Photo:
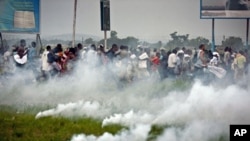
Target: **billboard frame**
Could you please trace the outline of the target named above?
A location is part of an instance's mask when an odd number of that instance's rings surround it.
[[[215,37],[214,29],[215,19],[246,19],[246,49],[248,49],[249,35],[249,23],[250,15],[249,13],[249,17],[211,17],[213,16],[209,17],[202,17],[202,1],[204,0],[200,0],[200,19],[212,19],[212,45],[211,47],[212,51],[215,51],[215,41],[214,37]],[[248,10],[250,14],[250,5],[248,7],[249,9]],[[250,1],[250,0],[247,0],[249,1]]]
[[[3,42],[2,33],[0,31],[0,43],[1,41],[0,46],[0,51],[3,47]]]
[[[41,30],[41,23],[40,25],[41,19],[41,0],[33,0],[36,2],[33,2],[38,4],[38,7],[36,8],[39,8],[38,11],[37,15],[38,13],[38,21],[37,26],[39,27],[34,27],[36,28],[34,29],[38,31],[21,31],[16,30],[16,31],[12,29],[6,30],[1,30],[0,28],[0,32],[3,33],[8,33],[23,34],[40,34]],[[36,20],[35,22],[37,22]],[[35,24],[36,26],[36,23]]]
[[[219,16],[202,16],[203,11],[202,13],[203,10],[202,5],[203,7],[203,1],[205,0],[200,0],[200,19],[249,19],[250,17],[250,5],[248,6],[249,10],[248,9],[249,13],[249,16],[243,17],[245,16],[240,17],[236,17],[235,15],[235,17],[231,16],[233,17]],[[220,10],[223,11],[227,11],[225,10]]]

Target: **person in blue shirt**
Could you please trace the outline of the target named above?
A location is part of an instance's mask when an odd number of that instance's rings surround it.
[[[28,59],[29,61],[33,61],[37,56],[36,53],[37,55],[36,50],[36,42],[32,42],[31,44],[31,48],[30,46],[28,54]]]

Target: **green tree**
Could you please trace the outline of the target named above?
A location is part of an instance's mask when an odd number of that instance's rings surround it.
[[[110,34],[110,38],[117,39],[118,38],[117,34],[119,34],[115,31],[111,31]]]
[[[203,37],[196,37],[198,38],[190,39],[188,45],[190,46],[197,47],[201,44],[203,44],[207,46],[209,46],[209,40]]]
[[[223,41],[222,42],[222,46],[226,47],[226,46],[230,47],[234,50],[239,50],[243,49],[244,45],[242,39],[239,37],[235,37],[231,36],[227,38]]]
[[[94,44],[96,42],[91,38],[87,38],[85,41],[86,44]]]
[[[110,34],[110,38],[107,39],[107,46],[110,48],[114,43],[118,45],[125,45],[129,47],[136,47],[139,43],[139,39],[135,38],[136,37],[129,36],[125,38],[120,39],[119,37],[118,39],[118,33],[115,31],[111,31]],[[103,39],[99,41],[99,44],[103,44],[104,43],[104,39]]]
[[[152,48],[161,48],[163,44],[162,41],[159,41],[150,45]]]
[[[120,41],[120,40],[117,35],[119,34],[115,31],[111,31],[110,34],[110,38],[107,39],[107,46],[109,49],[112,45],[112,44],[116,43],[117,45]],[[101,39],[99,42],[99,44],[104,44],[104,39]]]
[[[162,41],[158,41],[156,44],[157,49],[158,48],[161,48],[162,46]]]
[[[139,39],[138,39],[134,37],[130,36],[126,38],[120,40],[120,44],[125,45],[131,47],[136,47],[138,45]]]
[[[172,49],[176,47],[184,46],[188,45],[188,39],[189,41],[188,37],[189,39],[189,34],[183,35],[177,35],[177,32],[174,32],[170,34],[170,37],[173,39],[171,40],[167,43],[165,47],[170,47],[168,48]]]

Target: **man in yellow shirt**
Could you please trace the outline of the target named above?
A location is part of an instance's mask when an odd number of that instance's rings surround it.
[[[236,81],[241,80],[244,76],[245,72],[246,58],[243,54],[245,53],[243,51],[239,51],[239,52],[236,56],[234,60],[235,72],[235,79]]]

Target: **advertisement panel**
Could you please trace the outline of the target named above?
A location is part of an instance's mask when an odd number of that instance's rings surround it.
[[[217,18],[234,19],[241,19],[250,18],[250,0],[200,0],[201,5],[200,6],[200,18]]]
[[[9,32],[18,33],[22,32],[29,33],[39,33],[40,31],[40,0],[0,0],[0,32]]]
[[[101,17],[101,30],[104,31],[109,31],[110,29],[110,1],[108,0],[100,0]]]

